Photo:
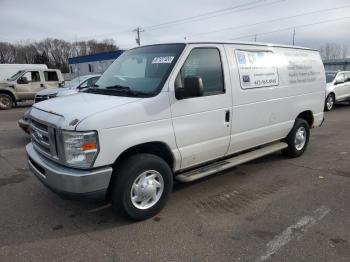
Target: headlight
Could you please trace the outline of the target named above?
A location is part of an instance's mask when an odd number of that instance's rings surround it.
[[[98,153],[99,147],[98,145],[97,132],[93,131],[89,132],[82,132],[62,131],[63,150],[64,156],[64,161],[67,165],[80,168],[87,168],[91,167]]]

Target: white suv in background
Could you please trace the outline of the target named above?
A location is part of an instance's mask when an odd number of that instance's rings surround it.
[[[350,71],[338,71],[340,72],[332,71],[326,71],[326,81],[327,83],[326,92],[325,111],[329,111],[333,109],[336,102],[350,101]]]

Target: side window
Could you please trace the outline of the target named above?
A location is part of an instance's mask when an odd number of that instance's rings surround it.
[[[89,72],[93,72],[94,71],[93,66],[92,64],[88,64],[89,70]]]
[[[339,74],[338,73],[336,80],[337,83],[343,83],[345,81],[345,77],[343,73]]]
[[[44,73],[45,81],[49,81],[47,82],[54,81],[59,81],[58,79],[57,72],[55,71],[44,71]]]
[[[345,73],[345,82],[350,82],[350,73]]]
[[[31,72],[26,72],[22,77],[26,78],[28,82],[40,82],[40,75],[38,71],[29,71]]]
[[[219,50],[215,48],[196,48],[191,51],[184,64],[179,74],[178,78],[177,85],[183,86],[184,81],[185,77],[190,76],[198,76],[202,78],[203,84],[203,94],[204,96],[220,94],[225,93],[223,73],[222,65]]]
[[[84,88],[93,86],[97,81],[99,78],[100,77],[93,77],[83,82],[80,86],[80,88]]]

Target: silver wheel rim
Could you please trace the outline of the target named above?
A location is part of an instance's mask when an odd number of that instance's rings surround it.
[[[142,210],[151,208],[153,206],[159,201],[163,193],[164,189],[164,182],[163,178],[160,173],[154,170],[150,170],[142,173],[136,178],[131,188],[130,196],[132,204],[137,208]]]
[[[329,96],[326,103],[328,111],[329,110],[331,110],[333,108],[334,102],[333,96]]]
[[[295,138],[295,148],[299,151],[303,149],[305,145],[306,141],[307,135],[306,129],[303,127],[299,127],[299,128],[296,133]]]
[[[0,106],[4,108],[10,108],[11,103],[11,99],[8,96],[0,95]]]

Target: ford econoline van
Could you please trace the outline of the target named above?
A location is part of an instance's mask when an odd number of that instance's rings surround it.
[[[204,42],[189,42],[152,45],[135,48],[125,52],[110,66],[92,88],[74,95],[49,100],[34,104],[30,114],[33,141],[26,146],[30,168],[37,178],[54,191],[63,194],[84,196],[99,195],[111,200],[113,207],[125,213],[134,220],[146,219],[158,213],[165,204],[172,189],[174,179],[183,182],[193,181],[271,153],[279,151],[290,157],[299,157],[304,153],[309,143],[310,129],[322,125],[326,85],[324,68],[318,51],[306,48],[253,43]]]

